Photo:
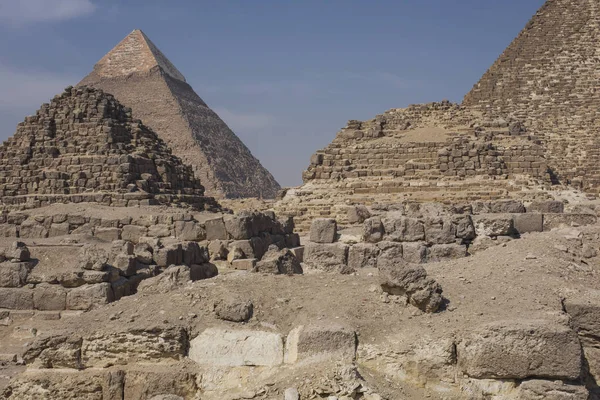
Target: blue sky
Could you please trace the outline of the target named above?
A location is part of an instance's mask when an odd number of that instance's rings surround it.
[[[0,141],[14,134],[16,124],[69,84],[75,84],[89,72],[97,61],[133,29],[142,29],[183,74],[195,90],[234,130],[250,149],[284,186],[298,185],[312,153],[328,144],[349,119],[369,119],[391,108],[445,99],[458,102],[519,32],[544,0],[309,0],[298,1],[272,0],[207,1],[197,0],[0,0]]]

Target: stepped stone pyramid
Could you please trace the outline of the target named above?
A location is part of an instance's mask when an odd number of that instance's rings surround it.
[[[36,114],[28,117],[18,125],[16,133],[0,146],[0,200],[3,205],[24,208],[32,208],[59,202],[94,202],[115,206],[120,206],[186,203],[201,209],[215,209],[219,207],[214,198],[204,197],[204,188],[194,176],[192,169],[172,154],[166,144],[151,130],[132,117],[130,109],[123,107],[113,96],[92,88],[68,88],[48,104],[43,104]]]
[[[98,88],[114,95],[122,104],[132,108],[133,116],[141,120],[160,135],[179,157],[192,167],[205,186],[208,194],[219,197],[253,197],[274,198],[280,187],[273,177],[251,153],[243,143],[218,115],[197,95],[178,70],[148,38],[141,30],[134,30],[96,64],[93,71],[78,84]]]
[[[562,183],[576,184],[586,190],[596,192],[600,189],[600,150],[598,134],[600,127],[600,36],[600,2],[596,0],[548,0],[482,78],[464,98],[463,105],[486,113],[512,117],[522,120],[528,128],[536,130],[542,136],[551,168]]]

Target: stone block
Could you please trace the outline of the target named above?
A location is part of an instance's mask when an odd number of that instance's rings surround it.
[[[429,262],[435,262],[442,261],[450,259],[455,259],[462,258],[467,256],[467,249],[466,245],[463,245],[454,243],[452,244],[446,244],[434,245],[429,248],[427,258]]]
[[[426,263],[428,258],[428,247],[424,243],[420,242],[414,242],[412,243],[403,243],[402,246],[403,250],[402,257],[406,262],[415,264],[419,264]]]
[[[155,224],[157,225],[152,225],[148,227],[148,231],[147,236],[154,237],[162,238],[171,236],[171,230],[169,226],[165,224]]]
[[[533,201],[527,208],[527,213],[564,213],[564,203],[561,201]]]
[[[200,241],[205,240],[207,236],[206,231],[203,226],[199,223],[195,221],[176,221],[175,224],[175,235],[178,239],[182,240],[191,241]]]
[[[246,215],[235,215],[237,216],[228,217],[224,219],[225,228],[228,238],[234,240],[245,240],[250,239],[253,235],[253,225],[252,227],[253,217]]]
[[[366,219],[363,225],[363,235],[365,242],[376,243],[382,240],[384,235],[384,226],[380,217],[373,217]]]
[[[231,263],[232,268],[237,270],[241,270],[252,271],[255,267],[257,263],[257,259],[253,258],[248,258],[250,259],[243,259],[233,260]]]
[[[230,243],[228,249],[228,253],[231,254],[237,249],[243,253],[244,258],[258,258],[255,254],[253,246],[251,240],[237,240]]]
[[[94,236],[99,239],[109,242],[122,239],[121,238],[121,229],[117,228],[107,228],[97,227],[94,231]]]
[[[183,261],[183,250],[181,244],[173,244],[165,247],[154,250],[154,260],[156,264],[160,267],[167,267],[171,265],[180,265]]]
[[[305,245],[304,263],[311,268],[326,271],[335,271],[337,272],[346,268],[347,266],[349,245],[341,243],[332,243],[328,244],[320,243],[309,243]]]
[[[189,266],[195,264],[201,264],[209,262],[208,248],[200,246],[197,242],[190,241],[181,243],[181,245],[183,256],[183,264]]]
[[[479,215],[473,215],[472,217],[477,236],[509,236],[514,234],[514,225],[513,216],[509,214],[481,214]]]
[[[27,282],[27,278],[29,274],[33,267],[32,262],[11,262],[10,261],[6,262],[0,263],[0,287],[11,287],[15,288],[24,286]]]
[[[285,346],[285,354],[284,361],[289,364],[299,362],[318,362],[335,360],[349,363],[353,362],[356,356],[357,339],[355,331],[353,329],[333,323],[322,323],[317,325],[301,326],[294,328],[288,335]]]
[[[299,234],[293,233],[289,233],[291,234],[285,234],[285,247],[290,248],[295,248],[300,246],[301,242]]]
[[[56,285],[40,284],[42,285],[37,285],[33,291],[33,296],[34,308],[38,310],[44,310],[48,311],[53,310],[66,310],[66,302],[67,292],[61,285]]]
[[[209,220],[205,221],[206,238],[208,241],[219,240],[227,240],[228,238],[227,232],[225,228],[225,224],[223,218],[218,218]]]
[[[424,226],[425,232],[425,241],[431,244],[445,244],[454,243],[456,240],[456,227],[449,218],[439,218],[436,217],[432,218],[426,218]]]
[[[349,248],[348,255],[348,262],[347,262],[349,269],[354,270],[362,268],[376,268],[376,262],[379,251],[378,247],[374,244],[368,243],[356,243]]]
[[[517,232],[521,234],[525,233],[538,232],[543,232],[543,214],[537,213],[525,213],[523,214],[514,214],[513,219],[514,227]]]
[[[589,214],[578,214],[564,213],[560,214],[545,213],[543,221],[543,230],[547,231],[551,230],[555,228],[579,226],[592,225],[597,223],[598,219],[595,215]]]
[[[18,234],[17,233],[17,226],[12,224],[0,224],[0,237],[12,237],[16,238]]]
[[[31,217],[21,223],[19,230],[19,237],[24,238],[44,238],[48,237],[48,229],[42,224],[38,222],[32,217]]]
[[[189,352],[189,358],[200,365],[228,367],[247,366],[263,366],[274,367],[283,363],[284,349],[281,334],[271,332],[247,330],[233,330],[218,328],[209,328],[190,341]]]
[[[33,291],[28,289],[20,288],[0,288],[0,308],[5,309],[30,310],[34,309],[33,300]]]
[[[291,248],[290,250],[293,255],[297,258],[299,262],[304,262],[304,246],[300,246],[300,247]]]
[[[121,275],[128,277],[134,275],[136,272],[136,268],[137,264],[136,260],[136,256],[132,255],[124,254],[118,254],[114,259],[113,263],[113,267],[119,270]]]
[[[124,240],[129,241],[137,244],[140,238],[147,235],[147,228],[144,226],[131,225],[127,225],[122,228],[121,238]]]
[[[497,201],[492,201],[484,202],[478,201],[473,203],[473,213],[477,214],[500,213],[523,213],[526,211],[524,206],[522,202],[517,200],[499,200]]]
[[[131,280],[124,277],[122,277],[117,280],[111,283],[113,293],[115,302],[116,301],[120,300],[122,297],[129,296],[133,293],[135,289]]]
[[[466,334],[457,346],[457,356],[459,369],[470,377],[480,379],[519,379],[534,378],[576,380],[580,377],[582,365],[582,355],[580,343],[576,333],[567,326],[561,325],[551,321],[537,320],[512,320],[494,322],[481,326]]]
[[[53,223],[50,227],[49,233],[48,236],[51,237],[64,236],[69,234],[69,224],[65,222],[63,223]]]
[[[421,241],[425,239],[425,227],[422,221],[415,218],[411,218],[399,215],[394,216],[393,214],[383,219],[383,223],[385,232],[385,240],[401,242],[410,242]]]
[[[337,224],[335,219],[316,218],[312,221],[310,231],[310,241],[317,243],[334,243],[337,238]]]
[[[96,284],[85,285],[69,290],[66,301],[67,310],[88,310],[96,306],[107,304],[114,301],[114,294],[110,283],[100,283]]]
[[[532,380],[523,381],[519,386],[515,400],[586,400],[590,399],[588,390],[583,386],[569,384],[559,381],[537,380]]]
[[[361,224],[367,219],[371,217],[370,213],[366,206],[362,205],[352,206],[348,207],[347,212],[347,219],[349,224]]]

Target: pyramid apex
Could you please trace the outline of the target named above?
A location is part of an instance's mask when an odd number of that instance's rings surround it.
[[[100,60],[94,67],[95,72],[102,77],[110,78],[148,72],[155,68],[159,68],[164,73],[175,79],[185,82],[185,78],[167,58],[156,46],[141,29],[135,29],[129,34]]]

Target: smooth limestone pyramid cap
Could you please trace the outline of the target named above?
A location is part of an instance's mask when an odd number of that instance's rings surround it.
[[[160,68],[167,74],[173,78],[185,82],[185,78],[177,69],[140,29],[136,29],[127,36],[98,62],[94,68],[95,72],[100,76],[108,78],[131,75],[129,74],[149,72],[154,68]]]
[[[203,183],[207,194],[220,198],[251,197],[274,198],[281,187],[221,118],[197,95],[181,73],[149,39],[141,30],[134,30],[96,64],[92,72],[77,85],[99,88],[113,95],[124,105],[131,108],[133,116],[154,130],[172,148],[173,153],[192,166],[196,175]]]

